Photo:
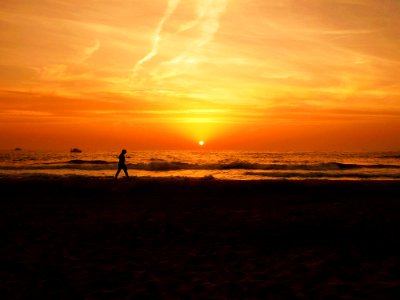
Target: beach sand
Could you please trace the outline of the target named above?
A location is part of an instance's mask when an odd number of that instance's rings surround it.
[[[144,178],[120,179],[68,178],[1,178],[0,183],[1,194],[0,207],[1,220],[0,295],[1,299],[130,299],[134,298],[255,299],[400,299],[400,181],[223,181],[208,179],[156,179]]]

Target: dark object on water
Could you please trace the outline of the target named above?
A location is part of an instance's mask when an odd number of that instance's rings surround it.
[[[18,147],[13,150],[15,151],[23,151],[21,150],[23,149]]]
[[[71,148],[70,151],[72,153],[80,153],[83,151],[77,148]]]

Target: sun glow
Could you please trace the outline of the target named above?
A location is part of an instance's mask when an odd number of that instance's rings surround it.
[[[201,140],[198,142],[200,146],[204,146],[204,144],[205,144],[203,140]]]

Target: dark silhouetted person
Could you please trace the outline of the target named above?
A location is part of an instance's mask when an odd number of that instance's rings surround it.
[[[119,158],[118,167],[118,169],[115,175],[115,178],[117,178],[121,170],[123,170],[126,176],[126,177],[130,178],[129,177],[127,170],[127,167],[125,163],[125,155],[127,152],[124,148],[121,152],[121,153],[118,158]]]

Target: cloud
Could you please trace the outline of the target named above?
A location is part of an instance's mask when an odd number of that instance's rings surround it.
[[[219,21],[221,14],[226,10],[227,0],[208,0],[204,1],[197,1],[197,13],[198,19],[191,23],[191,27],[187,27],[187,30],[196,26],[198,27],[198,36],[188,47],[185,51],[167,63],[177,64],[182,63],[193,63],[195,60],[195,54],[197,53],[206,45],[211,41],[218,30],[219,26]]]
[[[202,61],[201,50],[213,39],[219,28],[221,15],[226,10],[228,0],[197,0],[191,8],[195,13],[195,18],[187,19],[190,14],[186,14],[186,18],[174,20],[174,24],[177,23],[178,29],[168,34],[170,40],[165,41],[163,50],[160,46],[164,32],[163,29],[169,19],[172,19],[174,11],[179,8],[179,1],[169,1],[167,9],[157,27],[153,39],[153,45],[151,51],[144,57],[137,62],[134,68],[134,77],[140,77],[139,71],[144,69],[143,64],[152,60],[158,53],[165,52],[163,58],[157,61],[155,66],[147,68],[144,73],[148,75],[154,80],[166,78],[185,72],[189,67]],[[190,36],[184,34],[190,30]]]
[[[134,74],[138,73],[137,72],[141,67],[144,63],[150,60],[157,55],[159,46],[161,40],[161,36],[163,29],[164,24],[173,13],[178,5],[180,1],[181,0],[168,0],[168,4],[163,16],[158,25],[155,31],[153,38],[153,42],[152,47],[149,53],[136,63],[136,64],[133,70]]]
[[[84,62],[91,58],[93,54],[99,50],[101,45],[100,41],[98,40],[96,40],[94,45],[88,47],[84,49],[83,54],[82,62]]]
[[[12,110],[8,110],[0,111],[1,116],[2,115],[11,116],[23,117],[28,116],[40,117],[41,116],[51,116],[54,114],[47,112],[39,111],[23,110],[19,110],[16,109]]]

